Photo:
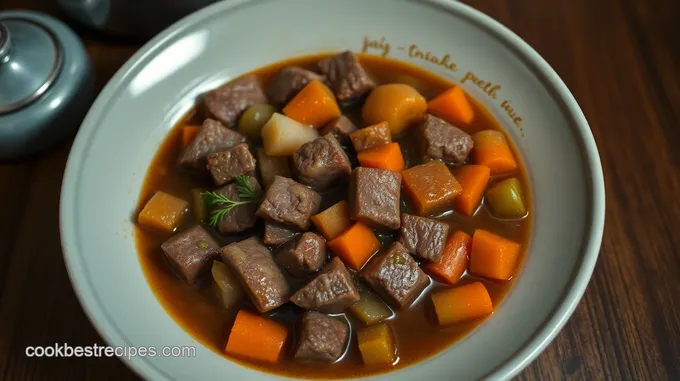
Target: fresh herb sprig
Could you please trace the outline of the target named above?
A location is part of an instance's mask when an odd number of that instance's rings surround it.
[[[250,181],[249,175],[240,175],[235,178],[235,181],[238,194],[240,200],[236,201],[230,199],[224,195],[213,191],[207,191],[202,194],[203,198],[208,206],[212,209],[210,215],[210,225],[216,227],[225,216],[238,206],[260,202],[262,196],[260,192],[256,191]]]

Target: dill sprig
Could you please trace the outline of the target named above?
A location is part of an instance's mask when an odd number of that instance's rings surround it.
[[[240,200],[238,201],[232,200],[222,194],[212,191],[205,191],[202,195],[206,203],[212,210],[210,214],[210,225],[216,227],[224,217],[236,207],[252,203],[260,202],[261,198],[261,194],[255,190],[250,181],[249,176],[245,175],[240,175],[235,178],[236,187]]]

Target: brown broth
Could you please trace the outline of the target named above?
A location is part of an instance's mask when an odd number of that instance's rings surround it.
[[[411,307],[394,315],[389,321],[397,342],[399,359],[393,366],[366,366],[362,363],[354,332],[352,332],[348,351],[342,359],[332,365],[302,364],[291,360],[292,347],[295,341],[295,324],[301,309],[289,303],[275,311],[272,317],[288,325],[292,334],[284,354],[277,364],[262,364],[233,358],[223,353],[237,307],[228,313],[222,309],[208,284],[209,279],[198,289],[189,287],[177,278],[164,260],[160,245],[167,238],[137,227],[135,234],[141,264],[151,288],[169,315],[195,338],[216,352],[247,366],[286,376],[304,378],[343,378],[365,376],[395,370],[418,362],[443,350],[462,338],[481,323],[484,319],[443,327],[437,325],[428,295],[431,291],[447,287],[433,281],[430,286]],[[213,188],[211,178],[190,175],[176,167],[176,159],[180,153],[182,126],[201,123],[204,116],[198,108],[193,110],[171,130],[149,166],[139,199],[139,211],[156,191],[160,190],[191,201],[191,188]],[[378,83],[404,82],[414,86],[428,99],[450,87],[452,83],[434,74],[406,63],[374,56],[360,56],[361,63]],[[483,228],[523,244],[523,252],[529,243],[530,221],[528,217],[511,221],[495,219],[483,204],[473,217],[463,217],[454,212],[446,213],[439,218],[450,224],[452,231],[462,230],[471,235],[478,228]],[[309,66],[324,56],[318,55],[287,60],[253,71],[266,81],[280,69],[288,65]],[[486,284],[495,306],[499,303],[514,281],[497,282],[476,278],[466,273],[458,284],[479,280]],[[502,130],[499,124],[479,102],[473,100],[476,117],[470,132],[488,129]],[[254,231],[236,235],[220,235],[212,229],[207,228],[222,246],[262,232],[261,222]],[[339,187],[324,194],[323,209],[346,195],[346,188]],[[405,152],[407,161],[412,165],[416,164],[412,140],[407,137],[398,140]],[[522,183],[529,212],[531,213],[531,199],[526,174],[523,168],[516,174]],[[360,125],[359,107],[350,107],[342,111]],[[178,230],[182,230],[196,223],[190,213]],[[347,313],[352,331],[364,325]],[[392,241],[395,236],[380,236],[384,242]],[[252,308],[248,302],[244,302],[243,308]],[[494,177],[490,183],[500,180]]]

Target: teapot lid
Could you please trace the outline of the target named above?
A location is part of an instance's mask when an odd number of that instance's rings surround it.
[[[25,18],[12,16],[4,18],[0,17],[0,115],[12,112],[28,105],[37,99],[49,89],[58,76],[62,66],[63,58],[63,53],[57,39],[51,31],[35,21]]]

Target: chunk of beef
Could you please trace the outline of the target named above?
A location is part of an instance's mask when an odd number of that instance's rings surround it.
[[[272,222],[266,221],[264,228],[264,244],[272,246],[278,246],[283,244],[289,241],[293,238],[300,234],[300,232],[294,229],[289,228]]]
[[[421,150],[424,160],[430,159],[441,159],[452,163],[459,164],[464,163],[473,147],[473,141],[471,136],[458,128],[435,116],[428,113],[422,123],[418,126],[417,135],[417,139],[421,145]]]
[[[399,240],[409,252],[417,256],[432,262],[438,263],[442,256],[449,230],[448,224],[433,219],[405,214],[402,217],[400,235]]]
[[[319,271],[326,261],[326,241],[320,236],[311,232],[306,232],[294,241],[289,242],[276,253],[275,259],[278,265],[285,269],[290,274],[297,277],[302,277]]]
[[[291,298],[292,302],[301,307],[310,310],[318,310],[327,313],[340,313],[352,304],[360,299],[359,295],[353,280],[347,269],[341,260],[334,256],[333,258],[321,271],[316,277],[305,286],[296,292]]]
[[[207,163],[207,157],[215,153],[226,150],[246,141],[245,137],[237,132],[229,129],[216,120],[210,119],[206,119],[203,123],[198,133],[194,139],[182,153],[179,159],[179,164],[185,168],[205,170]]]
[[[263,148],[259,148],[257,154],[258,155],[257,162],[261,176],[264,188],[268,188],[273,183],[275,176],[291,177],[291,173],[289,165],[289,157],[281,156],[268,156]]]
[[[256,212],[258,207],[257,203],[249,203],[234,207],[230,212],[224,215],[218,226],[218,230],[223,233],[232,233],[244,231],[253,227],[257,219]],[[229,199],[235,201],[241,201],[236,183],[235,182],[219,188],[215,192],[223,195]],[[249,180],[255,192],[259,194],[263,191],[254,177],[250,176]]]
[[[221,249],[221,256],[224,262],[229,265],[233,272],[240,280],[255,307],[261,312],[266,312],[285,304],[288,300],[291,291],[282,271],[275,263],[268,249],[255,236],[245,240],[227,245]]]
[[[400,225],[400,192],[401,174],[390,170],[359,167],[352,172],[350,184],[350,212],[352,219],[362,222],[376,229],[398,229]]]
[[[344,180],[348,179],[351,172],[351,167],[349,159],[341,146],[333,135],[325,135],[310,142],[304,144],[294,153],[294,165],[300,182],[315,189],[324,190]]]
[[[295,360],[305,362],[317,362],[332,363],[338,360],[345,351],[349,340],[349,326],[345,321],[316,312],[308,311],[303,314],[301,319],[298,343],[294,356]]]
[[[303,230],[309,229],[311,222],[310,217],[318,211],[321,201],[321,197],[318,193],[299,183],[291,179],[279,176],[276,176],[274,181],[268,189],[262,202],[257,212],[257,215],[270,221],[283,224]]]
[[[321,60],[318,64],[319,69],[322,74],[326,76],[327,81],[330,85],[335,95],[340,102],[346,103],[360,98],[376,86],[375,82],[371,79],[364,69],[355,55],[351,51],[346,51],[337,55]]]
[[[256,104],[265,104],[269,103],[258,77],[254,73],[230,82],[220,87],[205,94],[203,98],[204,104],[207,111],[210,115],[219,120],[228,127],[234,127],[243,111],[249,107]]]
[[[193,227],[176,234],[162,244],[161,248],[168,262],[182,279],[187,283],[191,285],[195,284],[200,275],[209,268],[212,261],[219,253],[219,246],[215,241],[199,224]]]
[[[400,242],[395,242],[384,252],[379,254],[372,258],[360,273],[360,277],[377,293],[392,305],[397,308],[403,309],[411,305],[415,299],[419,296],[429,283],[429,278],[420,268],[416,262],[409,254]]]
[[[300,67],[286,67],[279,72],[270,82],[267,89],[267,94],[270,102],[278,106],[282,106],[288,102],[311,81],[316,80],[324,83],[325,79],[323,76]]]
[[[233,180],[239,175],[252,174],[255,169],[255,160],[249,150],[248,144],[243,143],[224,151],[213,154],[208,157],[208,168],[217,186],[223,185]]]
[[[332,134],[336,138],[338,142],[344,145],[348,145],[351,143],[349,135],[357,130],[356,126],[352,122],[350,119],[343,115],[324,126],[320,133],[323,135]]]

